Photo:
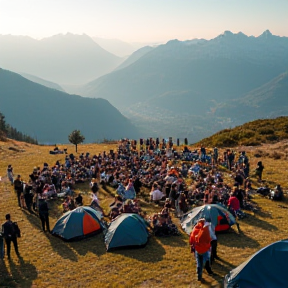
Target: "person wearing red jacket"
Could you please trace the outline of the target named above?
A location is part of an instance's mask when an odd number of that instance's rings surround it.
[[[235,217],[236,217],[237,213],[240,209],[240,203],[238,199],[235,194],[236,193],[232,193],[228,200],[228,206],[229,212],[230,210]]]
[[[210,264],[210,256],[211,238],[209,228],[209,224],[205,222],[205,219],[199,219],[198,222],[193,229],[190,235],[189,242],[191,246],[191,252],[195,253],[196,262],[197,266],[197,271],[198,281],[202,281],[202,276],[204,264],[205,264],[205,268],[207,271],[209,275],[213,275]]]

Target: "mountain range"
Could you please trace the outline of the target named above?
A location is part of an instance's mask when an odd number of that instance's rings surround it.
[[[79,90],[79,94],[88,97],[101,97],[106,99],[134,122],[137,126],[147,130],[152,126],[154,131],[149,133],[169,133],[176,137],[189,137],[192,141],[196,141],[220,129],[228,127],[234,123],[241,124],[229,117],[224,117],[225,113],[224,108],[215,113],[218,109],[230,103],[230,115],[237,115],[238,105],[234,106],[229,101],[236,99],[233,104],[238,103],[237,99],[245,99],[247,103],[251,97],[255,98],[255,93],[261,93],[271,85],[272,81],[287,71],[288,67],[288,38],[274,35],[268,30],[257,37],[246,35],[240,32],[235,34],[227,31],[211,40],[197,39],[184,41],[172,40],[165,44],[135,52],[115,70],[85,85]],[[264,103],[258,110],[257,116],[262,118],[267,116]],[[269,115],[281,116],[279,108],[269,112]],[[274,95],[270,94],[269,98],[273,99]],[[138,52],[140,57],[135,57]]]
[[[4,115],[8,123],[25,134],[37,139],[39,143],[67,143],[69,134],[75,129],[79,129],[86,139],[85,142],[91,143],[105,139],[119,139],[123,137],[139,137],[138,130],[132,125],[130,121],[126,118],[114,107],[106,100],[102,99],[85,98],[80,96],[68,94],[33,82],[15,73],[0,68],[0,95],[1,111]]]
[[[69,33],[65,35],[61,34],[39,40],[34,39],[26,36],[0,35],[0,67],[19,73],[26,73],[60,84],[84,84],[115,69],[123,60],[123,59],[110,53],[101,47],[87,35],[76,35]]]
[[[69,121],[61,119],[68,125],[67,129],[59,124],[59,129],[67,134],[77,123],[82,123],[82,118],[88,123],[95,123],[92,117],[88,122],[84,110],[95,108],[96,114],[106,119],[105,124],[115,120],[122,127],[110,133],[101,132],[85,139],[93,141],[100,138],[117,138],[129,135],[188,138],[190,142],[195,142],[214,133],[219,130],[242,124],[255,119],[275,117],[287,115],[288,83],[288,37],[278,37],[267,30],[257,37],[226,31],[212,40],[198,39],[184,41],[172,40],[163,45],[143,47],[133,53],[125,60],[106,51],[87,35],[58,35],[40,40],[12,35],[0,36],[0,64],[3,68],[10,67],[14,71],[20,71],[29,81],[5,70],[1,70],[2,78],[0,89],[1,103],[1,110],[12,125],[32,136],[37,136],[39,142],[58,142],[67,141],[66,137],[52,135],[50,140],[42,135],[42,128],[31,130],[31,123],[26,125],[25,121],[14,123],[20,117],[9,106],[14,104],[3,95],[10,95],[16,101],[22,101],[23,107],[36,107],[41,112],[40,102],[45,98],[45,107],[51,107],[51,111],[58,111],[56,115],[61,115],[64,108],[72,109],[75,116],[76,107],[81,110],[80,117]],[[82,97],[61,92],[62,86],[67,91],[78,94]],[[61,103],[61,110],[55,108],[55,102]],[[117,115],[118,119],[111,120],[111,113]],[[66,84],[59,86],[60,82],[70,83],[68,91]],[[83,85],[90,79],[96,79]],[[53,89],[44,88],[43,84]],[[37,119],[44,116],[37,114]],[[103,122],[100,117],[96,121]],[[32,80],[43,85],[37,85]],[[130,123],[123,115],[130,119]],[[45,127],[45,123],[40,126]]]

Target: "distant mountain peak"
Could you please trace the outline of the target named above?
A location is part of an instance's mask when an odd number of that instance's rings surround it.
[[[264,31],[259,37],[263,38],[267,38],[272,36],[274,35],[270,32],[271,31],[267,29],[267,30]]]
[[[227,30],[225,31],[224,31],[223,35],[227,37],[235,35],[231,32],[232,31]]]
[[[170,45],[178,44],[180,42],[182,42],[177,39],[172,39],[174,40],[170,40],[165,44]]]

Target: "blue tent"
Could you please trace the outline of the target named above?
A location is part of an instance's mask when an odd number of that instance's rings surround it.
[[[100,219],[101,213],[90,207],[86,206],[83,206],[67,212],[60,217],[57,221],[52,231],[52,235],[56,235],[66,240],[71,240],[77,238],[82,238],[102,230],[103,229],[103,225]]]
[[[231,271],[225,276],[224,283],[224,288],[232,288],[236,287],[243,288],[279,288],[288,287],[287,258],[288,260],[288,239],[279,241],[269,245],[262,249],[257,252],[246,261]]]
[[[105,235],[105,243],[107,251],[113,248],[121,247],[134,246],[142,246],[146,245],[148,240],[149,234],[147,229],[147,225],[145,221],[142,217],[137,214],[129,213],[121,213],[115,220],[111,222]]]
[[[189,236],[197,221],[201,218],[210,219],[212,224],[214,225],[216,231],[223,231],[227,230],[236,223],[236,219],[224,206],[217,204],[208,204],[194,208],[183,216],[181,220],[181,227]]]

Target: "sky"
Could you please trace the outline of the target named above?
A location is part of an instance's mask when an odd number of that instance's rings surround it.
[[[258,36],[264,31],[268,29],[275,35],[288,36],[288,0],[80,0],[0,0],[0,34],[25,35],[40,39],[62,33],[85,34],[92,36],[113,39],[118,39],[128,42],[161,42],[173,39],[185,40],[197,38],[212,39],[227,30],[236,33],[240,31],[248,35]]]

